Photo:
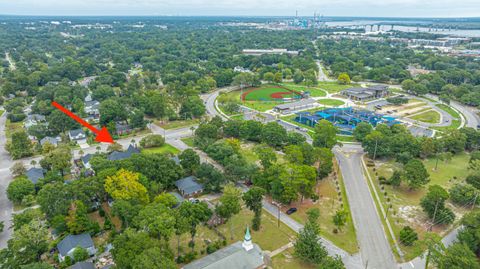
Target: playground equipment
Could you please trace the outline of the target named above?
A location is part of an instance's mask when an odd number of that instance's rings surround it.
[[[355,109],[351,107],[345,108],[332,108],[321,110],[314,112],[302,112],[296,113],[295,121],[308,126],[314,127],[318,121],[324,119],[331,122],[340,129],[340,133],[343,134],[351,135],[356,126],[361,122],[366,122],[375,127],[379,124],[386,124],[389,126],[400,123],[397,119],[391,116],[384,115],[365,110]]]

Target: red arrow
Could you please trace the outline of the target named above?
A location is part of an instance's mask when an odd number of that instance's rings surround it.
[[[96,137],[95,141],[100,142],[110,143],[114,143],[114,142],[106,127],[102,127],[101,131],[97,129],[84,120],[77,116],[67,109],[56,102],[52,100],[52,106],[53,106],[61,111],[85,127],[86,127],[94,133],[96,134]]]

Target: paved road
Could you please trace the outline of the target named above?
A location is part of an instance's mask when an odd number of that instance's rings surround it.
[[[363,150],[360,145],[345,145],[341,148],[337,147],[333,150],[339,163],[342,173],[353,219],[356,230],[357,238],[359,242],[362,259],[365,266],[368,264],[368,268],[377,269],[383,269],[398,268],[394,259],[391,248],[384,231],[382,223],[376,209],[373,198],[371,194],[365,178],[363,172],[361,161]]]
[[[6,112],[0,117],[0,222],[4,222],[5,229],[0,235],[0,249],[7,246],[7,240],[11,237],[12,229],[9,229],[11,222],[11,217],[13,210],[13,205],[8,199],[6,195],[6,189],[9,183],[12,179],[9,169],[12,163],[10,157],[8,153],[5,149],[6,139],[5,132]]]
[[[333,81],[335,80],[331,79],[325,74],[321,64],[320,61],[316,61],[316,63],[318,67],[319,70],[318,75],[318,81]]]
[[[480,125],[480,117],[477,113],[479,112],[478,109],[470,106],[464,105],[456,101],[452,101],[451,100],[450,105],[451,106],[459,111],[465,116],[466,120],[466,127],[470,127],[475,128]],[[425,95],[431,99],[438,100],[438,96],[430,94]]]

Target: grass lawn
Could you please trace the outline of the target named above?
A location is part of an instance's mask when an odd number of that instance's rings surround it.
[[[373,167],[368,168],[376,189],[379,194],[382,205],[386,210],[387,206],[387,200],[391,201],[392,208],[390,209],[388,217],[394,233],[398,240],[400,230],[405,226],[409,226],[416,230],[420,238],[422,238],[426,230],[429,221],[419,205],[421,198],[425,195],[428,190],[428,186],[438,184],[447,190],[456,183],[463,182],[468,173],[468,165],[469,155],[465,153],[454,156],[450,162],[439,161],[437,170],[434,171],[436,159],[432,158],[423,161],[426,168],[430,175],[430,182],[424,187],[417,190],[411,190],[404,184],[398,187],[394,187],[387,185],[380,185],[377,176],[382,176],[389,178],[395,169],[402,169],[401,165],[391,160],[386,162],[377,162],[376,171],[373,171]],[[400,244],[402,249],[405,253],[405,258],[409,260],[420,254],[418,249]],[[433,231],[442,234],[450,230],[453,226],[438,225],[433,228]],[[465,213],[465,209],[456,206],[447,201],[447,205],[454,210],[456,214],[461,215]],[[461,218],[457,216],[457,221]],[[383,192],[387,193],[386,197]]]
[[[460,119],[460,114],[449,106],[444,104],[437,104],[435,105],[449,114],[455,119]]]
[[[327,82],[321,81],[323,82],[318,82],[318,84],[316,87],[323,89],[329,92],[330,93],[335,93],[339,92],[348,88],[355,87],[359,86],[359,84],[353,84],[345,85],[339,84],[336,82]]]
[[[423,122],[430,123],[439,123],[440,121],[440,115],[437,111],[433,110],[429,110],[424,112],[423,112],[410,117],[411,119]]]
[[[297,269],[301,268],[308,269],[313,269],[317,268],[317,266],[307,263],[304,262],[294,256],[294,248],[292,247],[273,257],[271,261],[272,263],[272,268],[279,269]]]
[[[259,245],[264,250],[273,251],[283,246],[296,239],[296,233],[281,222],[279,228],[278,225],[277,219],[264,210],[263,209],[261,221],[261,227],[259,231],[250,230],[253,242]],[[226,237],[228,245],[238,241],[243,241],[246,227],[251,226],[251,222],[253,217],[253,213],[245,207],[230,220],[226,223],[216,228]],[[231,237],[230,230],[231,224],[233,228],[233,240]]]
[[[308,199],[303,202],[304,203],[297,202],[284,208],[284,212],[289,207],[296,207],[298,211],[289,216],[300,223],[305,224],[307,217],[306,213],[309,208],[318,208],[320,211],[319,223],[321,228],[321,236],[333,242],[334,244],[352,254],[358,252],[358,246],[356,238],[355,230],[350,213],[348,214],[347,223],[342,229],[336,233],[334,232],[335,226],[333,223],[332,219],[337,210],[343,209],[349,212],[350,210],[343,183],[343,179],[341,175],[338,178],[339,185],[337,188],[333,175],[318,182],[316,191],[320,198],[318,201],[314,202]],[[335,170],[339,171],[337,166],[335,163]]]
[[[185,137],[187,138],[182,138],[181,141],[182,141],[190,147],[194,147],[194,137]]]
[[[230,116],[229,118],[233,120],[243,120],[244,118],[243,114],[239,115]]]
[[[345,104],[345,102],[341,100],[333,99],[321,99],[317,101],[320,104],[328,106],[336,106],[334,107],[340,106]]]
[[[297,91],[308,91],[310,92],[310,96],[315,97],[324,97],[326,96],[326,92],[323,90],[315,87],[311,87],[299,84],[295,84],[292,82],[289,82],[280,84],[290,89]]]
[[[187,120],[179,120],[163,122],[157,121],[154,123],[161,127],[168,130],[169,129],[177,129],[185,127],[187,127],[199,124],[200,120],[201,119],[191,119]]]
[[[357,141],[354,136],[342,135],[338,135],[336,136],[338,141],[343,142],[357,142]]]
[[[194,239],[195,243],[194,249],[197,253],[196,259],[200,258],[207,255],[206,251],[206,247],[208,246],[207,242],[223,241],[221,237],[215,233],[215,231],[203,225],[199,225],[197,228],[197,232]],[[191,249],[188,244],[190,241],[191,237],[190,233],[185,233],[180,236],[180,254],[190,253]],[[175,255],[177,255],[178,249],[177,245],[178,243],[178,237],[175,235],[173,235],[169,242],[170,247]]]
[[[288,89],[294,90],[285,86],[285,88],[277,85],[263,85],[257,88],[244,89],[243,93],[245,101],[274,101],[278,99],[287,98],[293,98],[298,95],[294,92]]]
[[[241,104],[245,106],[261,112],[264,112],[273,109],[276,105],[283,104],[286,102],[272,101],[245,101]]]
[[[168,153],[174,155],[175,155],[181,151],[169,144],[165,143],[164,145],[160,147],[156,147],[150,148],[142,149],[142,153],[152,153],[150,154],[157,153],[163,154]]]
[[[5,111],[0,109],[0,116],[2,116],[4,112]]]

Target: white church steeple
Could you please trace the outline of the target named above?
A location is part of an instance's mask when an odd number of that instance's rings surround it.
[[[248,225],[246,231],[244,238],[244,242],[243,240],[242,247],[247,251],[253,249],[253,246],[249,229]]]

